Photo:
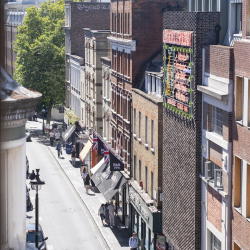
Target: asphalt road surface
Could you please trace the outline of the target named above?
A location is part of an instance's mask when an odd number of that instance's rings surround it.
[[[39,222],[43,229],[45,237],[48,237],[47,244],[47,249],[64,250],[79,250],[86,249],[95,250],[108,249],[108,248],[104,240],[83,202],[73,188],[62,170],[47,147],[41,143],[38,138],[32,138],[32,142],[26,142],[27,154],[29,160],[30,170],[40,169],[40,178],[46,183],[39,192]],[[34,207],[33,211],[27,212],[27,222],[35,222],[35,191],[31,189],[30,194],[32,203]],[[31,188],[28,183],[28,188]]]

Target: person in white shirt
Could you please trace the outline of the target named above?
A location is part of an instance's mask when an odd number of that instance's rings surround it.
[[[56,141],[60,141],[60,138],[61,136],[58,130],[57,130],[55,134],[56,140]]]
[[[130,250],[134,250],[139,249],[139,244],[137,236],[136,238],[136,233],[133,233],[129,240],[129,244]]]
[[[53,130],[51,130],[50,135],[50,140],[51,148],[53,146],[54,138],[55,134],[54,134]]]
[[[114,221],[115,205],[114,207],[112,200],[108,208],[109,210],[109,216],[110,226],[115,226]]]

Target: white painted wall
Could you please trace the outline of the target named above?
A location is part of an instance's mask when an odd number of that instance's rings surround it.
[[[6,219],[5,223],[1,225],[3,230],[3,235],[5,235],[5,245],[12,249],[23,250],[25,249],[26,241],[26,137],[15,141],[3,142],[1,145],[1,173],[0,177],[1,187],[1,205],[5,204],[6,206],[1,217]]]

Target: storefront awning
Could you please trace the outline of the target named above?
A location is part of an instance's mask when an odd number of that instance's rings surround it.
[[[107,175],[106,171],[109,166],[108,162],[106,165],[104,162],[104,158],[102,158],[102,160],[98,162],[98,164],[94,167],[91,169],[92,177],[91,177],[97,187],[104,179],[106,179]]]
[[[84,161],[85,158],[90,150],[92,146],[92,142],[90,141],[88,141],[80,153],[79,158],[82,160],[80,161]]]
[[[110,171],[110,167],[109,164],[107,168],[106,166],[106,170],[105,173],[103,171],[101,175],[106,176],[98,185],[95,183],[100,192],[103,194],[104,198],[108,201],[117,193],[122,185],[126,183],[126,181],[127,181],[119,171]]]
[[[71,135],[72,135],[76,128],[75,126],[70,125],[68,129],[67,129],[63,135],[63,140],[66,141],[68,140]]]

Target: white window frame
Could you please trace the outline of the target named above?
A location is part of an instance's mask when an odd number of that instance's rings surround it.
[[[214,169],[214,181],[215,187],[222,188],[223,186],[223,174],[222,169]],[[218,177],[220,178],[219,183],[218,181]]]
[[[210,250],[221,250],[221,242],[210,230]],[[218,249],[215,245],[215,242],[216,238],[220,243],[220,247]]]
[[[223,110],[215,106],[212,106],[212,131],[221,136],[223,136]],[[218,123],[221,123],[221,126],[218,125]],[[221,120],[219,119],[220,117],[221,115]]]

